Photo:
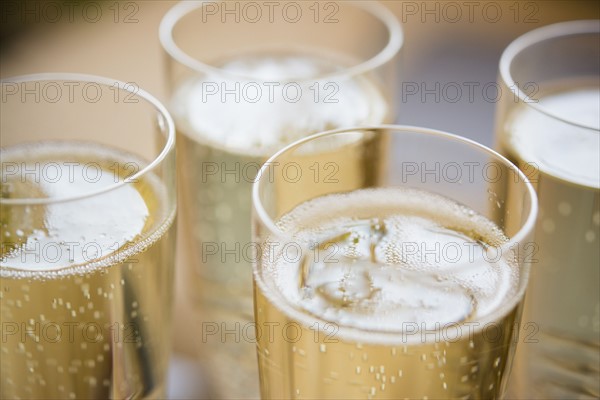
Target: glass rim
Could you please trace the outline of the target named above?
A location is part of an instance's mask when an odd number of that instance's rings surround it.
[[[96,75],[76,73],[60,73],[42,73],[22,75],[12,77],[2,78],[0,84],[29,82],[58,81],[74,81],[99,84],[108,87],[113,87],[117,86],[119,90],[126,91],[137,97],[142,99],[156,110],[161,117],[167,135],[165,144],[158,155],[147,165],[132,175],[119,182],[108,185],[98,189],[75,195],[44,198],[28,198],[8,199],[0,198],[0,205],[45,205],[75,201],[96,196],[112,191],[136,181],[158,167],[175,147],[175,128],[174,121],[164,105],[155,97],[148,92],[136,86],[118,80]]]
[[[191,70],[202,73],[212,73],[242,79],[249,79],[260,82],[265,82],[268,80],[237,73],[229,72],[222,69],[200,61],[183,50],[178,46],[173,36],[173,30],[181,18],[192,12],[208,3],[204,0],[195,0],[193,1],[182,1],[169,9],[162,19],[159,26],[159,40],[163,48],[170,57]],[[349,5],[365,10],[385,25],[389,34],[388,40],[385,46],[374,56],[353,66],[345,68],[340,71],[317,77],[323,79],[341,76],[356,76],[374,70],[391,60],[401,50],[404,39],[403,32],[400,22],[390,10],[377,1],[351,1]],[[301,82],[307,82],[311,79],[303,78],[294,81]]]
[[[348,133],[354,133],[364,131],[378,131],[389,130],[395,133],[414,133],[449,139],[461,142],[465,145],[488,154],[501,162],[514,172],[524,184],[528,195],[531,200],[531,206],[526,219],[514,236],[496,249],[503,254],[509,254],[510,249],[522,241],[534,230],[538,211],[537,195],[533,186],[523,172],[508,159],[492,149],[471,139],[458,135],[434,129],[405,125],[396,125],[386,124],[382,125],[364,126],[331,130],[311,135],[286,146],[270,157],[261,167],[252,188],[252,206],[256,217],[267,230],[270,235],[287,240],[294,240],[290,235],[281,231],[267,213],[260,199],[260,188],[263,181],[267,180],[269,166],[283,155],[309,142],[325,137]],[[483,324],[488,322],[497,320],[499,316],[504,315],[516,305],[524,293],[529,276],[528,268],[520,276],[517,290],[508,300],[489,313],[472,321],[453,322],[446,325],[461,326],[474,322]],[[390,344],[398,343],[398,338],[403,336],[402,331],[379,331],[353,327],[339,324],[339,335],[359,340],[365,332],[379,342]],[[296,305],[286,303],[284,313],[293,313],[291,317],[307,323],[307,316],[313,320],[318,320],[326,323],[330,322],[321,317],[306,312]],[[256,264],[253,268],[255,274],[259,273]],[[258,259],[255,264],[259,263]]]
[[[499,73],[505,85],[513,90],[516,96],[523,102],[533,109],[561,122],[600,134],[600,128],[581,123],[558,116],[537,103],[534,99],[530,98],[517,84],[510,71],[511,65],[515,57],[527,48],[541,42],[558,38],[586,34],[600,33],[600,20],[578,20],[557,23],[544,26],[528,32],[518,37],[514,40],[506,47],[501,56],[499,66]]]

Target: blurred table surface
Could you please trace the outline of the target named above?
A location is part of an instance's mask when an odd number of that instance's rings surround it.
[[[75,72],[101,75],[136,84],[166,101],[166,88],[163,69],[165,57],[158,41],[158,27],[163,14],[176,3],[172,1],[152,1],[88,2],[100,7],[102,16],[93,23],[82,17],[83,2],[78,2],[72,15],[65,13],[57,20],[49,13],[47,18],[23,13],[22,9],[40,10],[45,1],[3,1],[0,6],[0,77],[42,72]],[[441,85],[476,82],[479,88],[496,82],[498,62],[502,51],[513,39],[527,31],[558,21],[600,18],[600,3],[593,1],[383,1],[385,5],[393,11],[402,23],[405,37],[402,53],[401,81],[434,88],[437,82]],[[397,122],[439,129],[463,135],[487,145],[493,145],[494,103],[477,91],[473,97],[461,96],[458,101],[436,100],[434,96],[402,96],[402,87],[398,87]],[[174,354],[169,377],[169,398],[203,398],[202,367],[193,361],[194,332],[186,327],[186,316],[189,310],[182,290],[176,290],[176,304],[174,308]],[[178,251],[177,268],[185,264],[186,255]],[[181,273],[176,284],[181,287]]]

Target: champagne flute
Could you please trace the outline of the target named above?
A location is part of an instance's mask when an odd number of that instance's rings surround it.
[[[418,127],[388,125],[324,132],[296,142],[271,157],[262,168],[253,189],[254,235],[257,246],[254,267],[256,334],[262,399],[297,399],[502,398],[510,370],[525,289],[528,280],[532,234],[537,212],[537,201],[534,189],[517,167],[496,152],[470,140],[451,134]],[[287,174],[285,165],[308,166],[342,154],[335,174],[317,179],[305,168],[302,174]],[[374,142],[394,145],[373,147]]]
[[[566,22],[539,28],[520,37],[508,46],[501,57],[499,81],[504,94],[497,106],[496,140],[498,149],[521,168],[531,179],[539,196],[540,212],[535,235],[539,247],[526,300],[523,323],[529,339],[521,343],[517,351],[514,394],[523,398],[583,398],[600,396],[600,132],[600,20]]]
[[[198,334],[198,349],[201,360],[209,367],[213,386],[211,396],[225,398],[256,398],[258,394],[255,351],[255,343],[245,335],[253,321],[250,248],[251,185],[260,166],[271,154],[292,141],[318,131],[338,127],[389,122],[394,118],[393,91],[398,74],[397,61],[402,41],[402,33],[398,22],[391,12],[377,2],[332,2],[328,3],[290,2],[264,3],[186,2],[175,5],[163,18],[160,29],[160,38],[167,57],[167,76],[170,93],[169,107],[177,124],[178,138],[178,161],[185,248],[191,261],[185,270],[188,296],[196,313],[189,318]],[[330,173],[330,165],[319,165],[320,173]]]
[[[174,123],[165,108],[153,97],[133,84],[90,75],[46,73],[2,79],[2,106],[1,110],[2,160],[0,215],[1,258],[0,263],[0,322],[2,326],[0,397],[39,399],[136,398],[164,398],[170,344],[170,321],[173,287],[176,199],[175,174],[175,136]]]

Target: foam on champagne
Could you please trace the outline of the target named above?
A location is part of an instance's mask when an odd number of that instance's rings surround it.
[[[507,122],[506,131],[510,133],[508,140],[511,146],[521,157],[547,173],[565,180],[591,187],[600,187],[600,154],[600,135],[596,132],[560,122],[529,107],[524,107]],[[595,129],[600,129],[600,89],[590,87],[544,95],[539,100],[539,106],[556,117]]]
[[[279,254],[273,263],[264,264],[256,281],[276,306],[282,304],[281,300],[273,300],[272,296],[283,297],[283,311],[299,308],[311,315],[342,326],[377,332],[401,332],[407,323],[425,324],[428,329],[437,329],[445,324],[472,320],[485,317],[508,305],[507,299],[517,298],[519,273],[516,264],[498,257],[497,248],[508,241],[500,229],[488,219],[444,197],[419,190],[392,188],[378,188],[325,196],[304,203],[280,219],[276,225],[304,249],[301,263]]]
[[[180,86],[172,104],[173,111],[185,132],[200,141],[232,151],[263,156],[272,153],[287,144],[306,136],[307,132],[317,132],[336,128],[378,123],[385,119],[389,109],[378,88],[364,77],[338,76],[329,79],[324,76],[342,71],[344,63],[329,61],[321,56],[291,54],[287,55],[256,54],[231,59],[220,64],[221,73],[208,74]]]
[[[3,250],[1,266],[3,277],[22,274],[27,271],[42,273],[45,278],[56,275],[84,272],[114,263],[113,256],[123,259],[132,254],[142,250],[158,238],[168,226],[145,238],[133,248],[125,249],[124,245],[131,244],[150,227],[150,207],[157,207],[156,201],[164,202],[158,180],[145,176],[144,181],[152,187],[146,194],[142,192],[143,185],[129,184],[114,190],[73,201],[51,202],[45,205],[2,205],[3,215],[1,219]],[[2,197],[19,199],[34,198],[58,198],[80,196],[116,184],[148,164],[136,156],[96,144],[77,142],[47,142],[3,148]],[[25,221],[23,213],[32,222],[26,225],[36,227],[28,230],[12,221]],[[16,166],[17,174],[9,173],[8,165]],[[76,265],[80,268],[62,270]]]

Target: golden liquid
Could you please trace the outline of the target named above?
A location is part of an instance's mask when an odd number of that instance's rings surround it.
[[[522,323],[530,335],[530,340],[519,344],[515,361],[514,394],[520,398],[598,398],[600,394],[600,218],[599,162],[598,158],[600,143],[598,131],[580,129],[531,110],[528,106],[521,104],[512,110],[498,128],[501,151],[530,177],[538,195],[540,211],[535,233],[538,250],[534,257],[538,261],[532,264]],[[564,118],[597,126],[599,95],[597,81],[588,83],[574,82],[556,85],[540,96],[540,103]]]
[[[180,179],[183,222],[186,226],[188,245],[193,265],[188,276],[188,290],[194,301],[200,324],[218,324],[220,332],[199,343],[200,353],[212,372],[211,380],[216,388],[213,396],[225,398],[254,398],[258,396],[255,344],[239,337],[242,328],[253,321],[251,282],[251,237],[250,233],[251,187],[260,166],[267,158],[286,144],[315,132],[346,126],[383,123],[388,117],[388,106],[376,85],[364,77],[333,80],[339,90],[331,99],[338,103],[324,103],[335,88],[326,85],[329,81],[319,82],[319,98],[315,101],[316,86],[302,85],[303,95],[297,103],[288,102],[276,91],[272,103],[267,98],[266,88],[261,102],[249,103],[243,96],[238,104],[231,94],[223,101],[217,96],[210,96],[205,103],[198,97],[202,83],[224,83],[223,78],[207,76],[186,81],[176,92],[171,109],[178,126],[178,172]],[[279,56],[262,54],[235,58],[221,63],[225,69],[284,84],[284,78],[318,82],[315,77],[340,70],[344,65],[318,57],[294,54]],[[325,154],[318,168],[321,180],[333,172],[333,166],[324,164],[342,160],[330,158],[335,153]],[[301,168],[304,175],[317,173],[304,164]],[[238,333],[221,336],[225,328]],[[225,81],[227,88],[234,88],[234,81]],[[311,188],[309,181],[303,188]],[[234,370],[236,378],[230,379]]]
[[[442,197],[421,191],[391,188],[360,190],[317,198],[306,202],[281,218],[276,225],[304,250],[301,260],[275,249],[255,267],[255,307],[261,391],[263,399],[313,399],[500,398],[504,390],[514,343],[514,326],[518,319],[523,292],[518,289],[519,271],[516,265],[504,260],[497,263],[487,262],[478,257],[457,259],[426,251],[410,252],[402,244],[415,243],[423,249],[434,249],[437,242],[441,246],[473,244],[479,252],[506,243],[507,239],[490,221]],[[281,243],[283,239],[272,237],[269,241]],[[445,331],[436,327],[460,327]],[[317,257],[314,248],[322,250]]]
[[[174,246],[174,208],[168,206],[162,183],[151,173],[134,184],[86,199],[43,205],[1,205],[2,255],[0,292],[2,335],[0,364],[2,383],[1,398],[45,399],[126,398],[164,398],[170,339],[170,308],[172,295]],[[57,184],[49,170],[36,176],[10,175],[3,169],[2,198],[51,197],[84,192],[129,176],[131,171],[121,167],[134,161],[140,169],[146,164],[131,156],[107,147],[72,142],[49,142],[42,144],[3,149],[3,162],[25,163],[31,169],[37,162],[42,167],[51,163],[61,166],[66,162],[76,163],[69,182],[67,167],[62,168],[62,178]],[[82,178],[82,167],[91,163],[100,167],[102,179],[94,185]],[[98,170],[94,167],[88,176],[94,181]]]

